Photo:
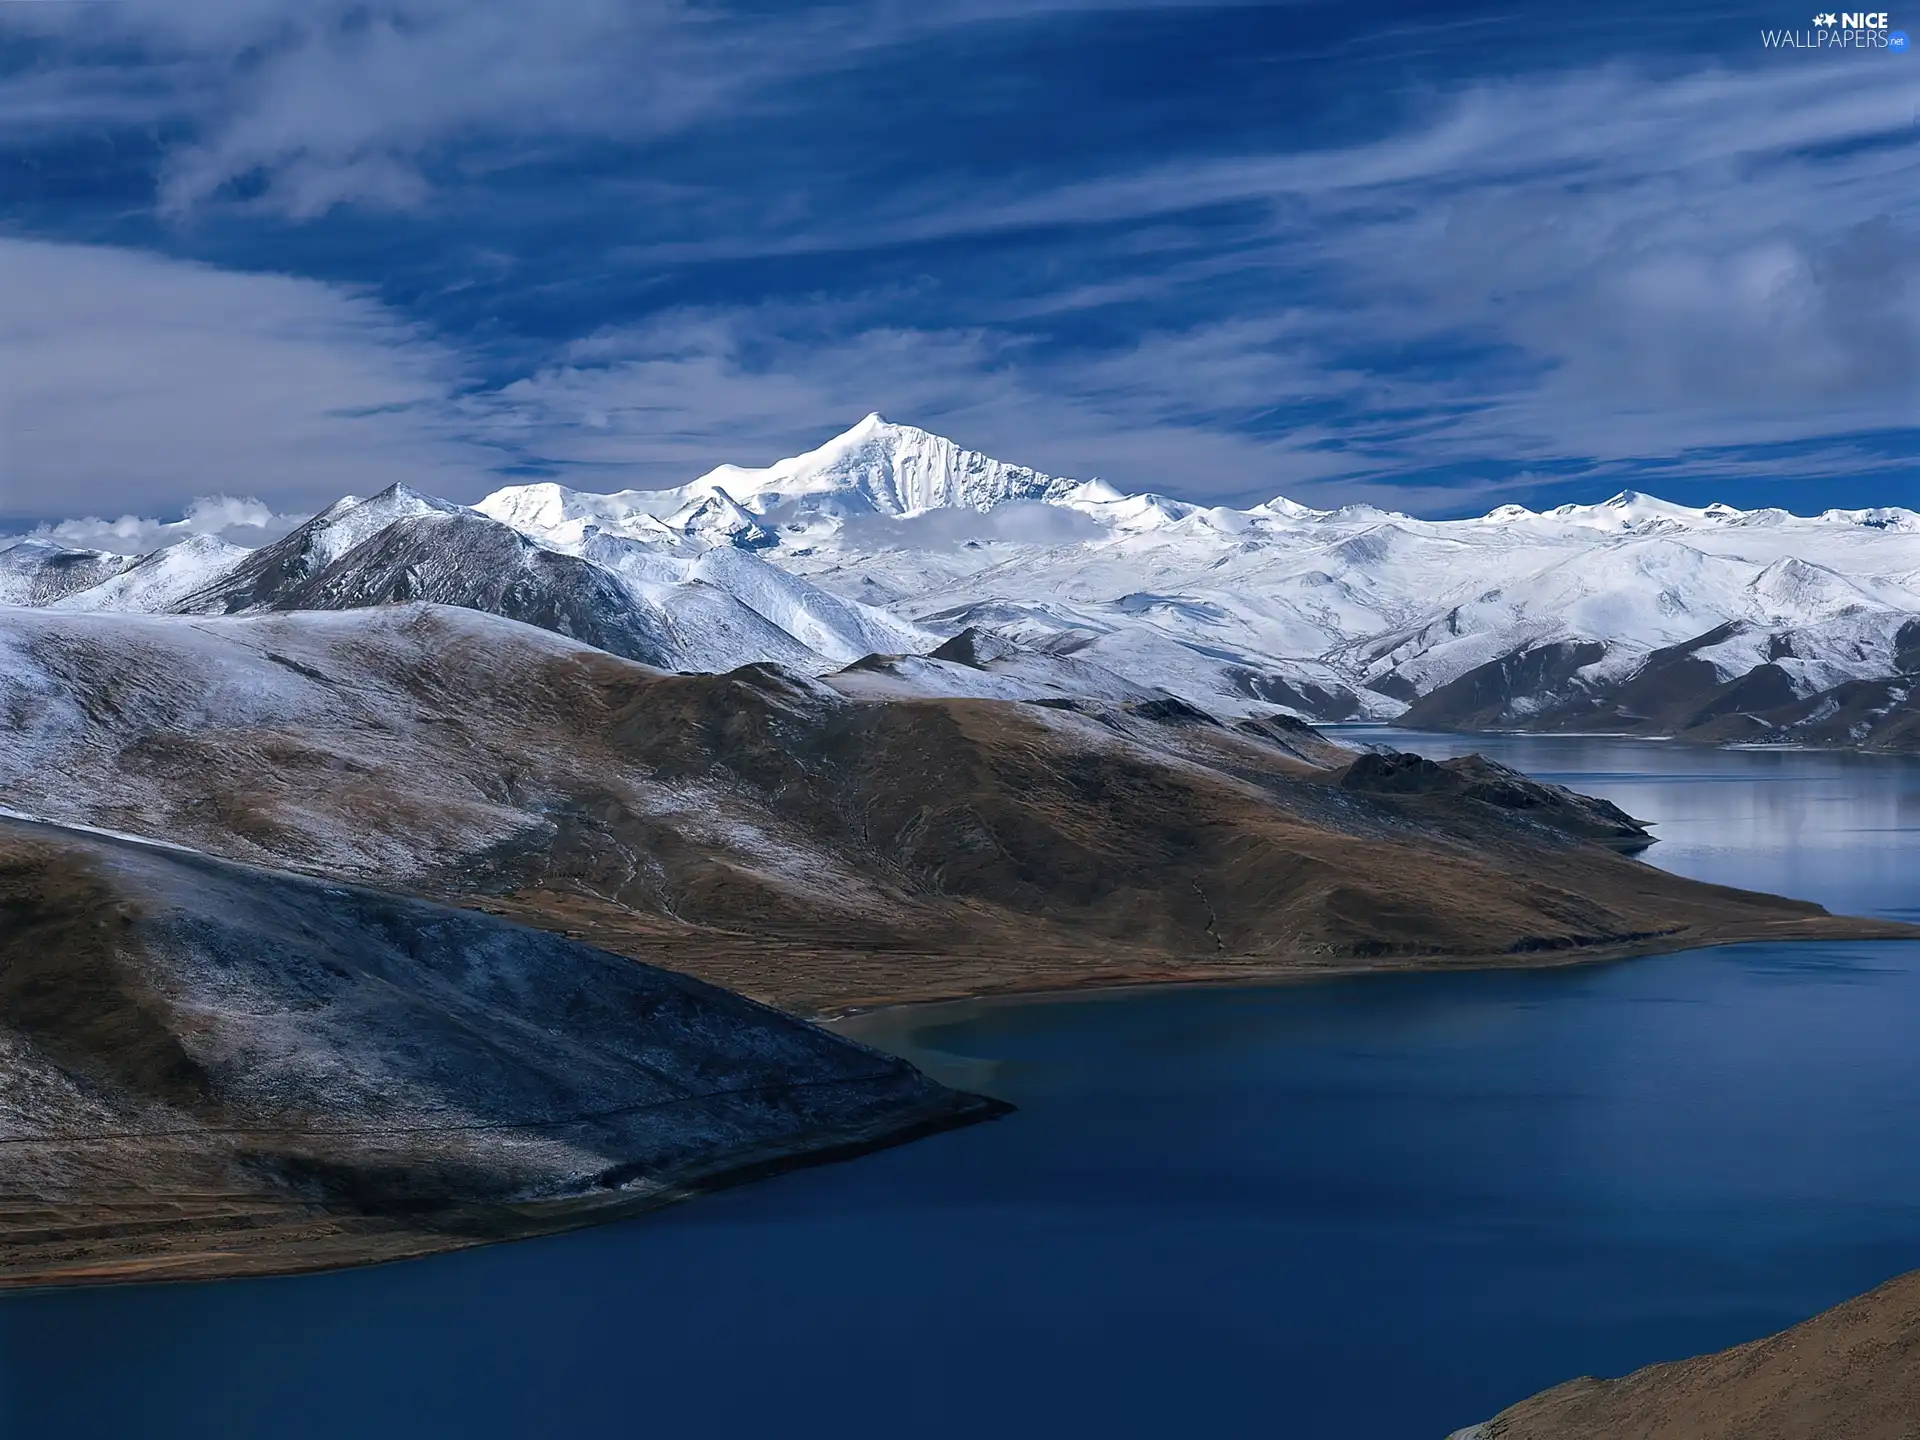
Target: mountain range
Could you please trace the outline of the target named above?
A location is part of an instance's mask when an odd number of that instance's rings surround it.
[[[1477,518],[1432,522],[1363,505],[1320,511],[1280,498],[1245,509],[1210,507],[1051,476],[872,415],[817,449],[759,470],[726,465],[674,489],[587,493],[549,482],[509,486],[466,508],[397,487],[369,499],[345,498],[274,543],[250,551],[204,536],[138,557],[64,548],[30,537],[0,549],[0,603],[56,609],[230,615],[427,601],[492,611],[664,670],[714,673],[769,662],[821,677],[856,665],[870,688],[898,695],[1138,698],[1168,694],[1224,717],[1281,712],[1316,721],[1395,721],[1426,728],[1611,731],[1729,742],[1920,746],[1920,514],[1904,509],[1831,510],[1807,518],[1776,509],[1689,508],[1632,492],[1539,513],[1508,504]]]
[[[533,484],[464,507],[399,487],[338,503],[254,549],[205,535],[135,556],[22,539],[0,557],[0,1060],[19,1083],[0,1099],[0,1142],[28,1157],[0,1214],[0,1286],[259,1273],[416,1254],[632,1213],[735,1178],[855,1152],[1001,1112],[795,1018],[956,995],[1483,964],[1534,965],[1746,940],[1911,935],[1910,928],[1688,880],[1635,861],[1648,827],[1612,806],[1470,756],[1444,762],[1333,743],[1302,715],[1410,716],[1449,703],[1471,724],[1559,685],[1555,724],[1611,674],[1615,707],[1785,677],[1787,703],[1904,684],[1908,514],[1759,519],[1648,503],[1444,523],[1286,504],[1217,511],[1040,475],[873,417],[819,451],[755,472],[726,467],[676,490],[593,495]],[[1498,562],[1519,576],[1466,594],[1463,578]]]

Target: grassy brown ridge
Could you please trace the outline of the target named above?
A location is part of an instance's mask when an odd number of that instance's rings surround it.
[[[1652,1366],[1615,1380],[1579,1378],[1519,1403],[1486,1424],[1459,1433],[1455,1440],[1909,1440],[1920,1431],[1920,1271],[1909,1273],[1778,1334],[1714,1354]]]
[[[677,1176],[671,1183],[645,1193],[617,1192],[512,1204],[451,1203],[389,1214],[376,1214],[270,1191],[156,1190],[103,1200],[96,1192],[0,1196],[0,1291],[229,1279],[298,1274],[389,1263],[486,1245],[530,1239],[638,1217],[665,1207],[786,1172],[847,1160],[996,1116],[990,1104],[975,1110],[958,1109],[828,1142],[815,1137]]]
[[[1476,969],[1534,969],[1591,964],[1740,943],[1920,938],[1920,927],[1901,922],[1827,914],[1746,920],[1704,921],[1638,937],[1582,946],[1491,952],[1412,951],[1380,957],[1333,952],[1190,957],[1121,947],[922,950],[907,948],[807,946],[753,937],[667,935],[570,898],[542,893],[469,902],[492,913],[682,971],[791,1011],[828,1020],[877,1008],[1173,985],[1222,985],[1302,982],[1343,976]]]

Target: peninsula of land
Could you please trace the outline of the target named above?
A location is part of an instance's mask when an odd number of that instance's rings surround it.
[[[260,1273],[396,1258],[624,1215],[748,1175],[852,1153],[1001,1111],[803,1020],[882,1004],[1099,986],[1264,981],[1387,969],[1559,964],[1736,941],[1920,936],[1914,926],[1829,915],[1817,905],[1689,881],[1634,860],[1649,830],[1614,807],[1483,761],[1352,751],[1279,714],[1223,721],[1172,698],[1028,701],[890,696],[859,667],[830,683],[764,664],[719,675],[668,674],[534,627],[465,609],[405,605],[229,619],[0,611],[10,661],[0,696],[0,806],[44,822],[0,826],[1,1284],[56,1284]]]

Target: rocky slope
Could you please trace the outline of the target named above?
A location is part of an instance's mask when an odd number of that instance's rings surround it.
[[[558,1228],[654,1206],[737,1177],[844,1154],[993,1115],[1005,1107],[936,1086],[903,1063],[698,981],[483,915],[222,862],[191,852],[18,822],[0,822],[0,1140],[8,1178],[0,1205],[0,1285],[241,1274],[387,1258]]]
[[[1457,1433],[1450,1440],[1739,1440],[1909,1440],[1920,1415],[1920,1272],[1913,1272],[1774,1336],[1693,1360],[1652,1366],[1617,1380],[1578,1379],[1524,1401],[1487,1423]]]
[[[0,794],[16,811],[180,841],[221,855],[496,909],[805,1010],[988,989],[1620,952],[1742,936],[1866,933],[1809,905],[1695,885],[1607,851],[1644,838],[1627,817],[1482,763],[1360,760],[1287,717],[1220,719],[1173,699],[876,699],[862,670],[825,682],[767,665],[711,676],[668,675],[538,629],[461,608],[411,605],[214,619],[0,611]]]

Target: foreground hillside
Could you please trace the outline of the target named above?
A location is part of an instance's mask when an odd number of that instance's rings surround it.
[[[15,810],[178,841],[212,853],[498,911],[808,1012],[896,999],[1133,980],[1308,973],[1339,967],[1572,957],[1766,936],[1902,933],[1897,926],[1839,919],[1806,904],[1691,883],[1615,853],[1646,842],[1630,817],[1485,764],[1355,756],[1284,717],[1224,723],[1171,699],[1110,701],[884,698],[866,667],[824,682],[765,665],[713,677],[667,674],[533,628],[458,608],[415,606],[219,619],[0,610],[0,789]]]
[[[7,1178],[0,1204],[0,1285],[237,1274],[384,1259],[548,1230],[648,1208],[735,1178],[856,1151],[996,1114],[1002,1106],[933,1085],[908,1065],[697,981],[485,916],[54,827],[0,820],[0,1138]]]
[[[1746,1440],[1909,1440],[1920,1415],[1920,1272],[1912,1272],[1774,1336],[1708,1356],[1649,1367],[1617,1380],[1578,1379],[1520,1403],[1486,1424],[1458,1433],[1454,1440]]]

